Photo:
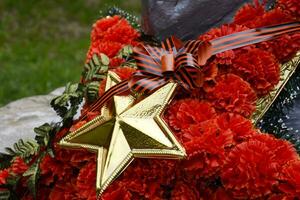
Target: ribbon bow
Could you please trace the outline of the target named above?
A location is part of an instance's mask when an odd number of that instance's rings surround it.
[[[140,93],[150,93],[159,88],[170,81],[178,82],[184,89],[189,90],[193,89],[199,86],[199,79],[200,67],[197,60],[193,55],[193,51],[197,50],[201,42],[197,41],[188,41],[184,46],[180,40],[173,36],[162,42],[161,47],[154,47],[147,45],[141,45],[134,48],[134,57],[137,63],[138,71],[134,73],[132,77],[129,81],[129,87],[133,90]]]
[[[93,104],[88,111],[84,112],[79,120],[82,120],[86,118],[88,112],[92,112],[98,110],[115,95],[128,91],[129,89],[143,93],[150,93],[159,88],[170,81],[174,81],[180,84],[185,90],[191,90],[201,85],[201,70],[200,66],[204,65],[211,56],[225,51],[257,43],[274,39],[288,33],[296,33],[300,31],[300,22],[292,22],[283,24],[252,29],[217,38],[212,40],[209,42],[204,42],[197,40],[192,40],[183,44],[180,40],[175,37],[168,38],[166,41],[163,41],[161,47],[154,47],[147,45],[142,45],[134,48],[134,58],[136,59],[138,70],[129,80],[125,80],[114,86],[106,92],[97,100]]]

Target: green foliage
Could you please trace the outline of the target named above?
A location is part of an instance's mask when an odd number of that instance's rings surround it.
[[[87,83],[86,88],[86,95],[89,102],[93,102],[94,101],[98,98],[99,88],[100,82],[98,81],[95,81]]]
[[[35,139],[39,145],[45,147],[45,151],[51,155],[53,158],[54,156],[54,154],[52,148],[52,141],[56,133],[60,128],[58,125],[59,124],[51,125],[47,123],[33,129],[36,134]]]
[[[92,58],[89,62],[85,64],[85,69],[82,75],[85,82],[88,82],[96,80],[100,81],[101,80],[105,79],[108,71],[109,66],[109,59],[106,55],[101,53],[99,58],[95,53]]]
[[[43,154],[42,152],[36,161],[35,161],[23,175],[23,176],[28,177],[27,181],[28,189],[30,190],[36,200],[36,196],[37,184],[40,174],[40,170],[39,166],[41,161],[45,154],[45,152],[43,152]]]
[[[31,156],[34,155],[36,155],[39,150],[39,146],[36,142],[32,140],[24,141],[21,139],[19,139],[19,141],[13,145],[13,148],[5,148],[5,149],[8,153],[10,155],[14,157],[17,156],[19,156],[26,160],[27,159]]]
[[[77,112],[79,106],[83,99],[84,89],[83,85],[79,84],[72,84],[68,83],[65,88],[65,90],[62,95],[59,96],[53,99],[50,104],[56,112],[63,120],[64,123],[72,121],[72,120],[74,116]]]
[[[36,133],[35,139],[40,146],[47,146],[49,142],[50,138],[50,134],[53,130],[53,128],[50,124],[46,123],[41,126],[34,128],[34,132]]]
[[[95,53],[92,57],[89,62],[85,64],[85,69],[82,75],[84,81],[86,85],[86,89],[85,93],[87,98],[87,101],[91,102],[98,98],[98,94],[99,86],[101,81],[106,78],[109,67],[109,59],[105,54],[101,53],[98,57]]]
[[[0,200],[9,200],[10,198],[10,191],[8,190],[1,190],[0,188]]]

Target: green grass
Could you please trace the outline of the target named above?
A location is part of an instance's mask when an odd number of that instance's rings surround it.
[[[140,5],[138,0],[125,1],[75,0],[77,1],[67,0],[0,0],[0,107],[11,101],[24,97],[33,95],[46,94],[58,87],[64,86],[68,82],[76,82],[79,80],[87,49],[88,50],[91,25],[100,16],[99,11],[110,5],[116,5],[134,12],[139,12]]]

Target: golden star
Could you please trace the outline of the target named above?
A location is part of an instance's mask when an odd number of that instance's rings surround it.
[[[122,96],[113,96],[113,102],[101,109],[101,115],[100,115],[77,130],[70,133],[60,141],[60,145],[70,148],[85,148],[98,154],[97,162],[97,167],[96,188],[99,195],[127,168],[134,158],[155,158],[178,159],[182,158],[186,156],[185,150],[176,139],[162,118],[162,113],[172,98],[177,86],[175,83],[169,83],[146,98],[136,103],[136,99],[132,95]],[[116,84],[120,81],[117,75],[109,71],[106,86],[106,90]]]

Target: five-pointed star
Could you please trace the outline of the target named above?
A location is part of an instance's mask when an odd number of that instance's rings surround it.
[[[60,141],[60,145],[71,148],[85,148],[98,153],[97,164],[96,190],[100,194],[107,188],[109,184],[123,172],[135,157],[144,158],[164,158],[179,159],[185,157],[186,154],[184,149],[176,139],[164,121],[161,116],[166,106],[172,98],[177,85],[174,83],[169,83],[139,102],[135,103],[135,99],[132,95],[122,96],[113,96],[113,102],[101,109],[101,115],[86,124],[77,130],[70,133]],[[109,71],[106,86],[106,90],[119,82],[119,79],[116,74]]]

